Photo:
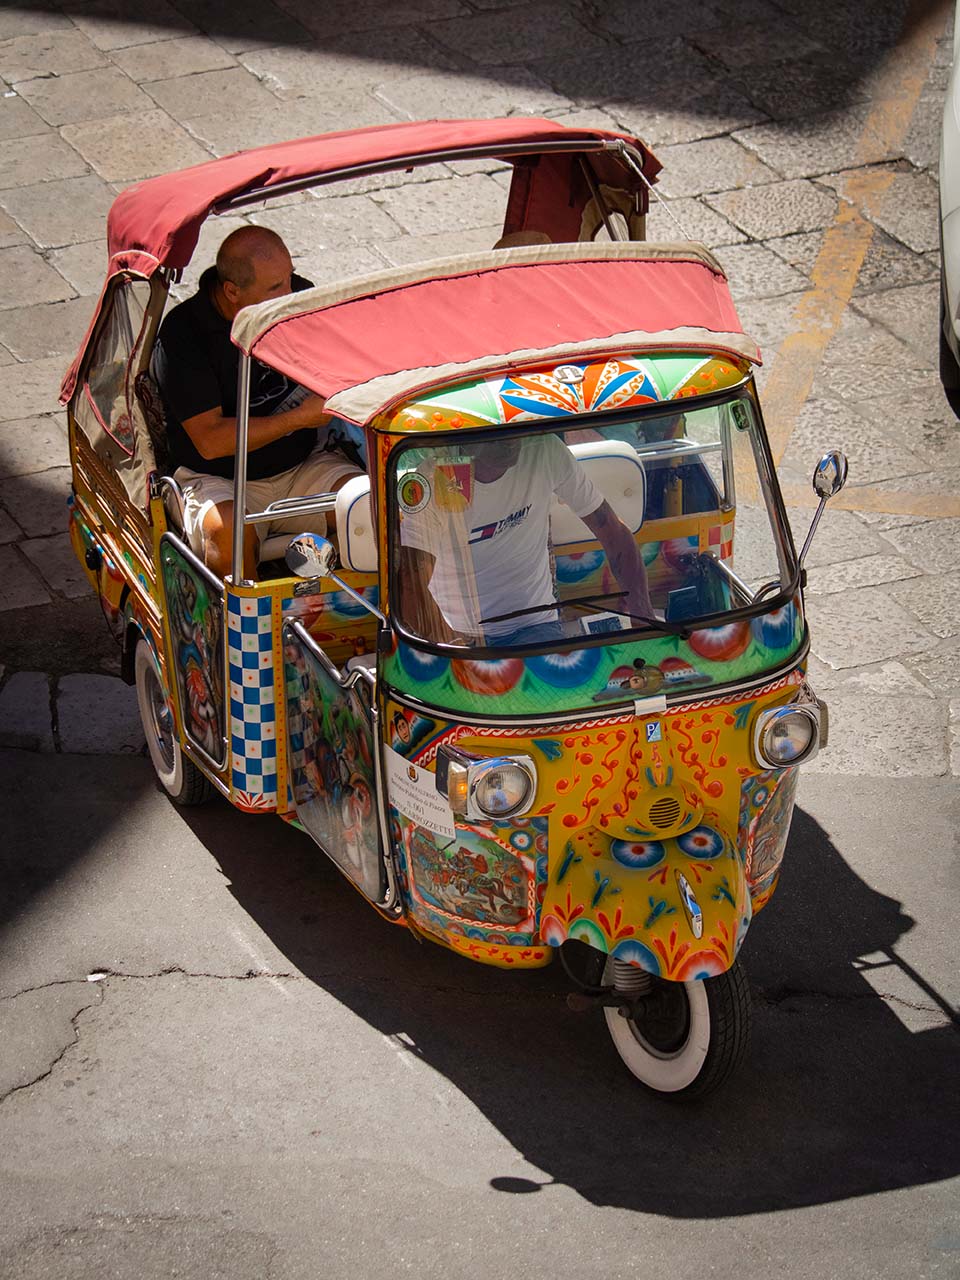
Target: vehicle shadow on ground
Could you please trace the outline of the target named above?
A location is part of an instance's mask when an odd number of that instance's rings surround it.
[[[867,18],[860,5],[839,5],[823,0],[773,0],[751,4],[747,23],[736,0],[683,0],[668,6],[605,4],[553,3],[548,19],[541,4],[512,3],[499,12],[441,12],[435,17],[376,0],[337,12],[328,4],[311,5],[300,0],[172,0],[148,14],[152,38],[205,35],[237,54],[289,48],[352,60],[357,69],[355,92],[345,96],[344,109],[355,115],[379,106],[371,91],[379,79],[447,72],[506,87],[516,84],[536,101],[536,83],[582,106],[610,103],[614,115],[631,114],[627,127],[645,130],[631,113],[638,109],[667,115],[650,129],[649,142],[675,141],[671,112],[725,119],[742,116],[741,123],[840,112],[865,96],[862,86],[896,43],[903,42],[923,19],[923,7],[904,0],[875,0]],[[130,21],[142,42],[143,13],[125,14],[121,5],[110,16],[111,27]],[[20,0],[19,8],[49,12],[51,0]],[[376,63],[375,77],[364,77],[363,62]]]
[[[913,923],[896,901],[872,890],[850,869],[817,822],[799,810],[794,820],[784,884],[769,911],[757,918],[745,951],[754,991],[754,1041],[747,1064],[717,1095],[694,1104],[666,1103],[643,1092],[623,1070],[599,1014],[573,1014],[565,1004],[567,985],[559,965],[530,973],[509,973],[473,964],[383,922],[300,832],[266,828],[218,805],[186,815],[194,832],[216,857],[237,900],[297,969],[368,1023],[450,1080],[531,1164],[544,1172],[540,1181],[493,1175],[491,1185],[506,1193],[531,1193],[552,1182],[568,1185],[593,1203],[681,1217],[722,1217],[811,1205],[946,1179],[960,1173],[960,1036],[953,1026],[908,1030],[889,1002],[877,997],[856,967],[856,958],[891,949]]]

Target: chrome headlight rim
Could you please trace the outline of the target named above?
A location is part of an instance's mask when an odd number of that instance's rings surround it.
[[[535,799],[537,781],[535,764],[529,756],[511,756],[487,758],[481,763],[474,764],[470,769],[468,788],[468,814],[481,817],[491,821],[500,821],[520,816],[529,811]],[[485,781],[494,773],[515,768],[526,780],[526,788],[519,801],[505,809],[493,809],[484,804],[479,792]]]
[[[513,754],[492,757],[476,755],[451,745],[444,745],[438,751],[436,773],[438,791],[447,798],[454,813],[461,818],[484,821],[507,821],[524,815],[534,807],[538,784],[537,770],[534,760],[527,754]],[[504,810],[492,811],[482,804],[477,791],[492,772],[515,767],[526,777],[526,788],[520,800]]]
[[[763,711],[757,717],[754,728],[753,739],[754,756],[760,767],[767,769],[785,769],[809,762],[818,752],[821,740],[820,708],[818,703],[793,702]],[[784,720],[791,717],[798,717],[808,721],[810,732],[809,740],[805,749],[789,760],[775,758],[764,750],[764,743],[773,728]]]

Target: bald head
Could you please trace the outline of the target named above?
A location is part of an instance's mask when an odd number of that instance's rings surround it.
[[[216,258],[217,283],[223,310],[230,319],[243,307],[292,292],[292,262],[289,252],[280,236],[272,230],[257,226],[244,226],[233,232],[222,242]]]

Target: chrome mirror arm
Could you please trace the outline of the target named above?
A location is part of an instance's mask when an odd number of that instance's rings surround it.
[[[798,565],[802,567],[826,505],[830,498],[840,491],[846,482],[848,471],[848,463],[844,452],[835,449],[828,452],[821,457],[814,471],[813,480],[813,487],[820,500],[798,558]]]
[[[327,578],[380,621],[381,625],[386,627],[387,620],[384,614],[362,595],[340,579],[333,571],[333,566],[336,561],[336,550],[329,540],[313,533],[306,532],[295,536],[288,545],[285,559],[288,567],[293,574],[306,579]]]

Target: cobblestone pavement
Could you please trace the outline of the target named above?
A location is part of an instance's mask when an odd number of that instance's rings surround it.
[[[960,430],[937,379],[938,250],[936,168],[940,115],[951,54],[950,5],[879,0],[866,12],[856,0],[687,0],[656,7],[620,0],[556,3],[502,0],[358,0],[347,7],[328,0],[78,0],[0,9],[0,655],[0,741],[46,750],[137,751],[141,742],[128,692],[115,681],[116,656],[64,534],[69,472],[58,384],[88,321],[103,274],[105,214],[115,194],[132,181],[244,147],[324,130],[438,115],[545,114],[564,121],[636,130],[665,164],[650,238],[699,237],[715,250],[728,271],[745,326],[761,342],[766,413],[798,539],[810,520],[812,464],[826,446],[848,451],[852,481],[825,517],[809,561],[814,678],[832,706],[833,746],[812,768],[832,773],[935,776],[960,771],[960,617],[956,552],[960,530]],[[250,219],[274,226],[290,243],[298,269],[319,280],[492,243],[503,198],[503,178],[493,165],[471,165],[463,176],[442,168],[359,182],[335,196],[303,196]],[[187,292],[236,217],[209,224],[179,293]]]

